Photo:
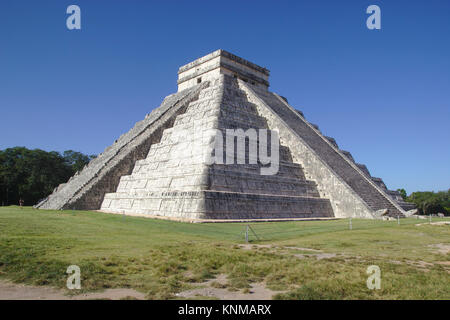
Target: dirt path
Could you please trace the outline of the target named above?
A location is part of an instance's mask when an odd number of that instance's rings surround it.
[[[440,243],[438,244],[429,245],[429,247],[433,248],[435,253],[437,253],[445,255],[450,254],[450,244]]]
[[[66,295],[64,290],[40,286],[32,286],[20,284],[16,284],[5,280],[0,280],[0,300],[77,300],[98,299],[117,300],[129,298],[138,299],[145,299],[145,295],[132,289],[108,289],[102,292],[89,293],[70,296]]]
[[[222,274],[217,277],[217,278],[209,280],[203,283],[198,283],[202,288],[198,288],[189,290],[176,294],[177,297],[182,298],[208,297],[223,300],[271,300],[274,294],[282,292],[280,291],[276,292],[266,288],[264,283],[257,283],[251,284],[251,288],[247,292],[239,291],[231,291],[226,288],[215,287],[214,283],[218,284],[223,285],[227,283],[227,279],[226,275]]]
[[[423,223],[417,224],[414,226],[420,226],[433,225],[437,226],[450,225],[450,221],[439,221],[439,222]]]
[[[0,300],[77,300],[100,299],[112,300],[129,299],[145,299],[145,295],[132,289],[108,289],[102,292],[90,293],[76,295],[70,296],[66,295],[64,290],[41,286],[33,286],[13,283],[5,280],[0,280]],[[224,300],[249,300],[253,299],[260,300],[270,300],[275,293],[279,293],[268,289],[262,283],[254,284],[247,294],[239,291],[230,291],[226,289],[210,287],[210,284],[215,281],[220,283],[226,281],[226,277],[222,275],[217,278],[201,284],[205,287],[189,290],[176,295],[181,298],[193,298],[197,296],[212,297]]]

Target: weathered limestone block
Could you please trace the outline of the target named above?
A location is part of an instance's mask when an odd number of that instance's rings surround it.
[[[388,215],[389,211],[388,209],[382,209],[375,211],[374,216],[376,218],[381,218]]]
[[[412,209],[407,211],[406,211],[405,215],[406,217],[410,217],[414,215],[417,215],[418,213],[418,209]]]

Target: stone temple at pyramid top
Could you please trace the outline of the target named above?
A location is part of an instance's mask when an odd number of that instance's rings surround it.
[[[178,92],[194,86],[202,82],[217,78],[222,74],[228,75],[238,79],[240,79],[262,89],[268,90],[269,84],[268,80],[269,76],[269,70],[237,56],[224,50],[220,49],[180,67],[178,73]]]

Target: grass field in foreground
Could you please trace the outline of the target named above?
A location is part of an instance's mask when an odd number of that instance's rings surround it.
[[[252,282],[264,282],[267,287],[281,292],[274,296],[279,299],[450,299],[450,254],[441,248],[450,248],[450,230],[448,225],[429,225],[428,221],[411,218],[400,220],[400,225],[395,221],[352,220],[353,229],[349,230],[349,220],[254,223],[250,224],[260,240],[250,233],[253,248],[243,248],[245,224],[234,223],[218,224],[193,224],[84,211],[51,211],[12,207],[0,207],[0,277],[23,283],[65,287],[67,277],[66,270],[69,265],[77,265],[81,268],[82,290],[87,291],[109,288],[132,288],[145,293],[149,299],[173,299],[176,293],[190,288],[196,283],[225,273],[229,279],[226,287],[230,290],[246,290]],[[378,265],[381,270],[381,290],[369,290],[366,285],[368,265]],[[290,247],[314,249],[337,255],[320,260],[309,251]],[[433,218],[433,222],[444,219]]]

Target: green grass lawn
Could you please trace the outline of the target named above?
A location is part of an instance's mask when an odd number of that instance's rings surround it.
[[[400,225],[395,221],[352,220],[353,229],[349,230],[349,220],[257,223],[250,224],[260,239],[250,234],[253,249],[243,248],[245,223],[193,224],[84,211],[51,211],[12,207],[0,207],[0,277],[22,283],[65,287],[67,276],[65,272],[69,265],[78,265],[81,270],[83,291],[101,290],[107,288],[132,288],[145,293],[149,299],[173,299],[176,293],[190,288],[197,283],[224,273],[228,276],[227,289],[245,291],[252,282],[264,282],[267,287],[281,292],[274,296],[279,299],[450,299],[450,256],[433,245],[450,246],[449,225],[429,225],[427,220],[400,219]],[[378,265],[381,269],[381,290],[369,290],[366,285],[368,265]],[[313,251],[291,247],[314,249],[326,253],[336,254],[323,259],[310,255]],[[433,218],[433,222],[444,219]]]

